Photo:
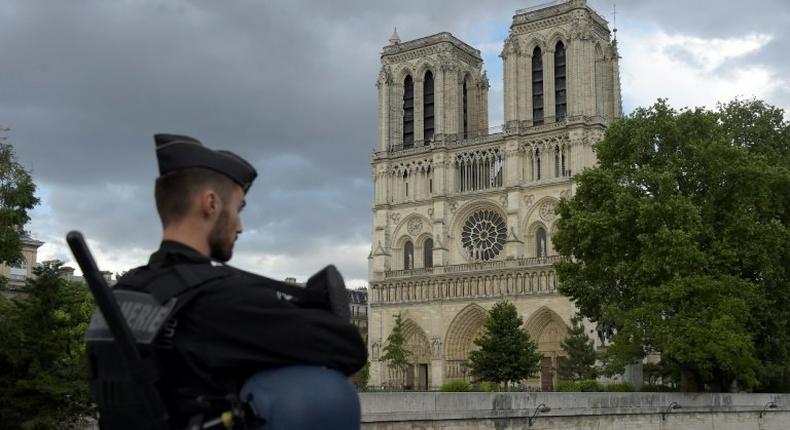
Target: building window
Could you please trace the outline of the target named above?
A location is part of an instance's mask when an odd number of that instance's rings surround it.
[[[433,139],[434,133],[434,83],[433,76],[431,71],[427,71],[424,76],[423,91],[423,108],[424,140],[429,141]]]
[[[403,148],[411,148],[414,144],[414,86],[411,76],[406,76],[404,83],[403,108]]]
[[[566,168],[566,159],[565,148],[564,146],[561,152],[561,163],[562,175],[564,176],[568,176],[568,171]]]
[[[487,150],[462,153],[456,156],[456,191],[463,192],[480,190],[503,187],[503,174],[504,160],[503,156],[498,149]]]
[[[414,250],[413,245],[411,241],[407,241],[404,246],[404,269],[408,270],[413,269],[414,255]]]
[[[541,166],[540,151],[537,147],[535,150],[534,161],[535,165],[534,166],[534,174],[535,172],[534,179],[536,180],[540,180],[541,178]]]
[[[423,246],[424,267],[429,268],[433,267],[433,239],[427,239]]]
[[[564,44],[561,41],[557,43],[554,54],[555,58],[555,109],[556,121],[560,121],[564,119],[567,113],[566,74],[566,60]]]
[[[18,263],[9,266],[10,275],[17,276],[27,276],[27,262],[25,259],[21,259]]]
[[[533,52],[532,61],[532,89],[533,95],[532,99],[533,105],[533,125],[539,125],[543,124],[544,117],[543,98],[543,70],[542,53],[539,47],[536,47]]]
[[[467,79],[464,79],[462,90],[462,99],[463,121],[463,137],[464,139],[468,138],[468,96]]]
[[[555,164],[555,177],[559,177],[562,176],[560,158],[560,151],[559,146],[555,146]]]
[[[461,241],[468,258],[475,260],[490,260],[496,257],[504,248],[507,230],[505,222],[501,216],[492,210],[481,210],[472,214],[466,221],[462,228],[461,235]]]
[[[546,252],[546,233],[545,229],[541,227],[537,229],[536,234],[536,257],[546,257],[547,253]]]

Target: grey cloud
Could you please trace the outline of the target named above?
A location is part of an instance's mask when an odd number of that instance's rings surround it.
[[[251,191],[243,218],[246,230],[239,241],[237,255],[250,264],[269,255],[283,255],[310,268],[300,272],[295,264],[284,271],[308,274],[330,257],[332,243],[347,246],[368,241],[371,221],[370,150],[376,145],[377,105],[375,84],[381,50],[395,25],[404,41],[446,30],[472,44],[501,42],[490,34],[505,35],[514,10],[538,3],[533,1],[376,2],[341,0],[331,2],[174,0],[123,1],[79,0],[66,2],[35,0],[0,0],[0,71],[0,124],[13,126],[10,137],[23,163],[33,168],[36,181],[49,191],[45,202],[50,212],[38,212],[33,224],[47,240],[56,240],[69,228],[81,228],[107,250],[119,252],[156,246],[160,233],[150,190],[157,171],[151,134],[162,131],[192,134],[210,146],[230,149],[251,160],[262,173]],[[786,67],[787,37],[787,6],[778,1],[748,7],[739,3],[704,2],[705,8],[691,8],[674,1],[618,2],[618,21],[648,22],[683,34],[724,37],[763,30],[776,36],[770,47],[755,54],[754,60]],[[492,81],[491,126],[501,117],[501,86]],[[347,277],[366,279],[364,254],[348,262]],[[611,1],[590,1],[609,20]],[[500,63],[485,64],[493,80],[501,76]]]

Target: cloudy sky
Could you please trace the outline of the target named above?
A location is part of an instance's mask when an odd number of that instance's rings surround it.
[[[152,185],[157,172],[151,136],[158,131],[194,135],[210,146],[232,149],[258,166],[260,176],[250,193],[243,217],[244,228],[232,264],[276,278],[295,276],[301,281],[327,263],[336,263],[352,286],[365,285],[371,223],[370,154],[376,143],[376,82],[380,51],[396,25],[403,41],[447,30],[482,51],[491,83],[489,124],[502,123],[502,65],[498,56],[515,10],[542,3],[534,0],[385,2],[341,0],[311,2],[291,0],[0,0],[0,124],[12,128],[7,134],[23,164],[32,171],[42,203],[33,213],[28,230],[45,243],[38,258],[72,261],[62,238],[70,228],[85,232],[103,269],[121,271],[143,263],[161,239],[152,196]],[[737,97],[759,97],[790,111],[790,4],[785,0],[699,0],[644,0],[617,2],[623,100],[626,113],[664,96],[676,107],[714,104]],[[612,23],[612,0],[590,0],[590,4]]]

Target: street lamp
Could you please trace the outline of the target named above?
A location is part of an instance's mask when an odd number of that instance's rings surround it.
[[[534,421],[539,413],[547,413],[551,411],[550,407],[542,403],[536,409],[532,416],[528,418],[528,426],[531,427]]]
[[[666,415],[670,413],[674,410],[680,409],[681,407],[677,402],[673,401],[669,405],[665,411],[661,414],[662,416],[662,421],[666,420]]]
[[[762,418],[764,413],[768,411],[770,409],[777,409],[778,407],[776,403],[772,401],[769,401],[760,412],[759,414],[759,418]]]

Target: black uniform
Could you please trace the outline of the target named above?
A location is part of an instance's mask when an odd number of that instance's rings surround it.
[[[212,266],[211,260],[185,245],[165,240],[158,251],[152,255],[148,265],[131,271],[121,279],[116,287],[156,294],[156,283],[150,279],[163,279],[175,267],[192,271],[201,270],[200,276],[212,279],[178,295],[180,301],[186,301],[155,344],[156,354],[163,367],[162,391],[166,402],[182,416],[173,416],[175,423],[183,424],[189,416],[201,410],[194,400],[201,395],[223,396],[229,393],[238,393],[245,380],[257,370],[295,364],[312,364],[336,369],[349,375],[360,369],[366,361],[366,348],[356,327],[325,309],[301,307],[291,302],[289,295],[282,292],[282,288],[299,288],[225,266]],[[163,288],[169,284],[165,278]]]
[[[217,263],[184,244],[165,240],[146,266],[132,270],[120,279],[114,288],[145,293],[162,306],[121,303],[121,310],[132,329],[158,327],[153,342],[137,342],[144,364],[130,372],[119,362],[116,347],[100,335],[102,325],[94,318],[89,330],[87,346],[91,373],[91,390],[100,410],[100,424],[103,429],[144,428],[148,426],[141,401],[140,383],[154,384],[170,413],[170,426],[183,427],[193,414],[220,412],[227,404],[213,406],[197,401],[198,396],[222,398],[229,394],[237,395],[245,380],[258,370],[297,364],[325,366],[349,375],[363,367],[367,357],[366,348],[357,329],[330,309],[334,306],[321,288],[302,288],[249,273]],[[209,169],[226,175],[247,191],[257,175],[255,169],[239,156],[227,151],[213,151],[187,135],[155,135],[159,171],[162,176],[185,169],[198,168]],[[166,324],[156,323],[157,316],[167,315]]]

